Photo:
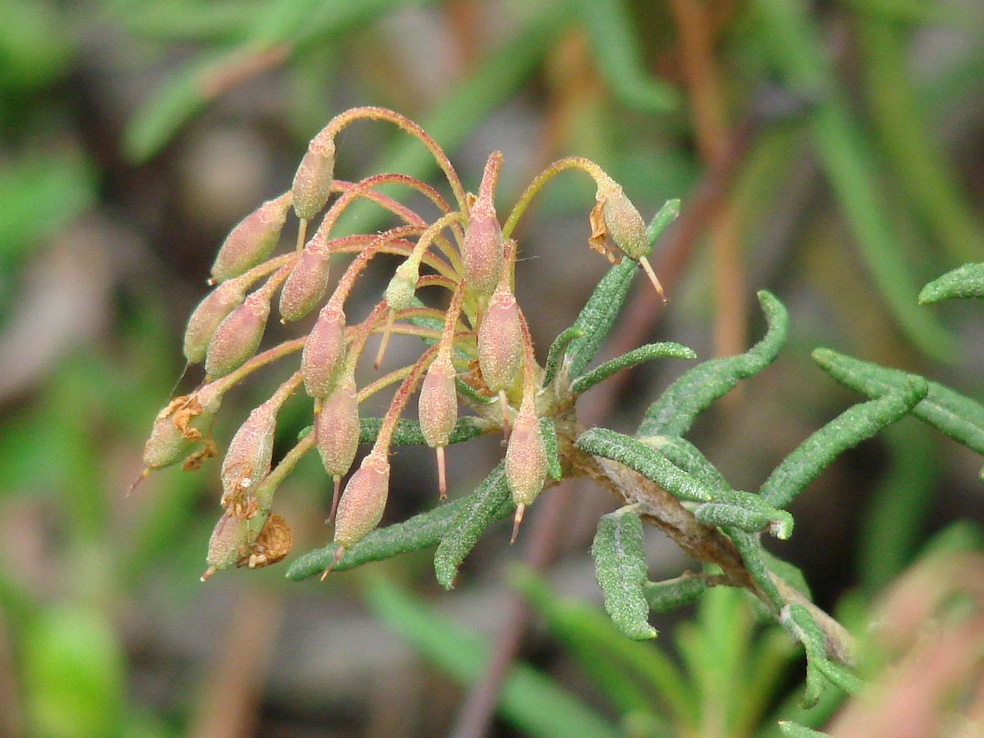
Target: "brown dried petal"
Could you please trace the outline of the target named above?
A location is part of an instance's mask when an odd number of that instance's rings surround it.
[[[145,466],[151,469],[160,468],[176,463],[192,451],[196,444],[205,441],[201,429],[211,423],[218,406],[218,399],[207,409],[203,407],[195,394],[175,398],[160,412],[155,420],[150,436],[145,444],[143,459]]]
[[[276,514],[271,513],[261,529],[259,534],[249,549],[249,553],[241,557],[236,563],[237,567],[247,566],[252,569],[264,567],[279,562],[289,554],[293,544],[292,531],[284,518]]]

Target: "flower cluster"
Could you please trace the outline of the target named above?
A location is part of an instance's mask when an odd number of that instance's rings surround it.
[[[311,141],[288,192],[261,205],[230,231],[210,270],[213,289],[190,315],[183,350],[189,364],[204,362],[205,380],[193,393],[174,399],[157,417],[143,455],[147,471],[180,462],[192,470],[217,451],[209,432],[225,393],[261,367],[293,357],[299,368],[263,403],[253,410],[229,443],[220,469],[223,513],[212,534],[204,579],[229,565],[260,567],[282,559],[290,549],[290,528],[271,510],[275,489],[308,450],[316,449],[334,485],[331,518],[338,557],[378,525],[389,491],[391,441],[399,420],[419,385],[418,416],[423,439],[436,450],[441,498],[447,494],[444,454],[464,405],[486,430],[506,433],[505,473],[516,508],[513,537],[525,510],[543,489],[549,462],[538,416],[550,411],[541,391],[542,371],[537,364],[527,322],[513,292],[517,247],[510,235],[532,197],[551,178],[564,169],[578,168],[596,180],[597,202],[590,216],[590,245],[615,263],[624,256],[639,262],[661,292],[646,258],[649,249],[644,221],[618,185],[594,163],[574,156],[557,162],[532,181],[503,226],[494,206],[502,155],[496,151],[489,157],[476,195],[466,193],[444,152],[421,128],[397,113],[379,108],[357,108],[337,116]],[[451,202],[428,184],[401,174],[378,174],[353,183],[334,178],[335,138],[350,123],[364,119],[388,121],[419,140],[435,158],[454,196]],[[426,346],[415,362],[360,386],[356,373],[369,336],[381,334],[375,365],[379,366],[390,333],[420,336]],[[402,258],[380,300],[363,320],[350,324],[345,302],[370,261],[382,253]],[[312,399],[313,427],[274,467],[272,462],[277,415],[287,399],[300,389]],[[375,234],[332,236],[338,217],[356,200],[368,200],[391,213],[399,225]],[[396,385],[372,447],[342,489],[341,483],[354,464],[360,439],[360,406],[369,396]],[[277,293],[280,321],[294,322],[318,310],[311,332],[258,353]],[[384,185],[399,185],[423,195],[441,213],[431,222],[379,190]],[[296,247],[288,254],[274,255],[291,208],[298,221]],[[444,291],[446,297],[428,301],[447,307],[431,308],[417,297],[421,289]]]

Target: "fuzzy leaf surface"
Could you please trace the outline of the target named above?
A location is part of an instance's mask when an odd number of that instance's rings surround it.
[[[756,375],[772,363],[785,342],[788,328],[788,314],[784,306],[768,291],[759,291],[758,297],[769,326],[766,335],[747,352],[735,356],[707,361],[690,369],[674,382],[646,412],[638,430],[640,436],[668,435],[681,436],[690,428],[697,416],[714,401],[734,388],[740,380]]]
[[[970,398],[936,382],[927,381],[928,395],[911,409],[913,415],[958,442],[984,456],[984,406]],[[827,349],[821,348],[812,352],[813,359],[838,382],[869,397],[878,397],[892,390],[899,391],[909,380],[919,376],[902,371],[886,368]]]
[[[463,500],[464,504],[457,508],[447,527],[443,530],[434,560],[435,572],[439,583],[446,589],[452,589],[460,565],[475,546],[478,539],[487,527],[510,514],[514,508],[505,476],[504,466],[501,462],[485,479],[474,493]]]
[[[576,394],[580,394],[618,371],[658,358],[671,358],[696,359],[696,354],[690,349],[675,342],[663,342],[645,345],[624,354],[573,380],[571,384],[571,391]]]
[[[869,438],[888,425],[900,419],[928,394],[927,382],[920,377],[912,375],[898,388],[879,398],[855,405],[848,409],[815,432],[781,462],[764,482],[759,493],[765,502],[777,508],[784,508],[827,466],[846,450]]]
[[[591,549],[595,564],[596,579],[603,593],[605,608],[616,627],[628,637],[634,640],[644,640],[656,637],[657,631],[648,622],[649,608],[644,589],[647,572],[643,546],[643,528],[641,519],[627,507],[601,517]]]
[[[953,298],[979,298],[984,297],[984,263],[969,263],[961,266],[944,274],[923,287],[918,296],[918,301],[922,304],[930,304]]]
[[[605,428],[591,428],[577,439],[575,446],[582,451],[616,461],[641,474],[681,500],[697,502],[709,502],[713,496],[710,490],[696,478],[674,464],[665,456],[655,449],[633,438]]]

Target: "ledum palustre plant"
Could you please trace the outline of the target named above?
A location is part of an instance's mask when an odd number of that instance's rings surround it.
[[[773,471],[756,492],[736,490],[685,436],[700,413],[739,383],[768,367],[785,343],[788,317],[784,306],[768,291],[757,295],[769,328],[745,354],[702,362],[682,374],[645,412],[634,436],[579,424],[576,398],[617,371],[656,359],[695,359],[691,349],[670,342],[645,345],[591,369],[589,365],[615,322],[637,270],[642,267],[658,292],[663,291],[646,258],[662,230],[679,213],[680,201],[669,201],[647,225],[618,184],[595,163],[577,156],[559,160],[534,179],[504,218],[494,198],[503,156],[491,153],[475,195],[468,193],[441,147],[413,122],[390,110],[360,107],[340,114],[313,138],[288,191],[262,205],[230,231],[211,270],[212,290],[191,314],[183,352],[189,364],[204,363],[205,379],[193,392],[172,400],[158,415],[145,449],[146,471],[176,464],[193,470],[219,451],[210,431],[225,394],[257,371],[288,366],[289,376],[264,403],[253,409],[226,446],[220,471],[222,513],[211,536],[203,579],[232,566],[262,567],[284,559],[291,547],[290,528],[273,510],[276,490],[305,454],[316,450],[331,481],[333,542],[296,559],[287,574],[295,580],[435,546],[435,574],[444,588],[452,587],[460,565],[488,526],[510,516],[515,539],[525,511],[545,489],[564,479],[588,477],[622,499],[624,506],[600,518],[592,550],[607,612],[624,635],[638,640],[656,637],[648,613],[694,600],[709,586],[742,587],[807,650],[807,702],[816,700],[828,680],[853,693],[860,684],[851,670],[855,645],[844,627],[812,603],[799,571],[763,548],[763,537],[789,538],[794,522],[786,507],[836,456],[911,412],[978,451],[984,452],[984,407],[924,379],[818,349],[814,357],[832,376],[869,396],[812,434]],[[568,169],[593,179],[597,198],[585,217],[591,232],[586,244],[612,262],[577,318],[544,353],[536,349],[513,289],[522,248],[511,236],[530,202],[546,183]],[[334,178],[337,137],[348,125],[365,120],[389,122],[420,141],[443,172],[451,197],[410,176],[382,172],[353,183]],[[432,509],[389,527],[378,528],[391,488],[389,456],[394,446],[423,443],[435,450],[441,502]],[[505,456],[471,495],[446,501],[446,448],[484,434],[499,434],[505,439]],[[660,528],[706,569],[664,582],[649,582],[642,548],[645,524]],[[384,292],[364,317],[349,314],[347,299],[369,263],[383,253],[400,258]],[[311,424],[273,465],[278,412],[290,396],[303,393],[311,399]],[[334,235],[340,215],[363,199],[389,212],[396,225],[374,233]],[[413,363],[381,375],[379,369],[391,333],[419,337],[421,353]],[[258,352],[272,311],[288,324],[317,313],[310,332]],[[438,215],[427,218],[389,194],[395,185],[427,202]],[[379,393],[389,393],[389,405],[382,417],[362,417],[363,402]],[[292,210],[298,226],[290,248],[275,254]],[[360,443],[370,448],[353,471]]]

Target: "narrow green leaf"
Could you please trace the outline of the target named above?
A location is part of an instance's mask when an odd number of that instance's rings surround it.
[[[576,0],[573,6],[592,42],[592,49],[602,75],[623,104],[650,113],[663,113],[675,109],[680,103],[679,93],[671,86],[650,76],[646,70],[641,49],[635,36],[633,23],[623,0]]]
[[[903,385],[879,398],[853,406],[815,432],[781,462],[764,482],[759,492],[764,501],[777,508],[784,508],[827,466],[844,451],[855,446],[905,415],[928,394],[928,386],[923,378],[912,376]]]
[[[542,386],[546,387],[553,382],[560,364],[563,359],[570,344],[574,339],[579,338],[584,335],[583,329],[576,326],[570,326],[559,334],[550,347],[545,364],[544,375]]]
[[[362,540],[347,551],[334,567],[333,571],[342,571],[370,562],[384,560],[398,555],[436,546],[453,519],[462,509],[473,503],[472,496],[449,502],[397,524],[373,530]],[[290,566],[286,575],[289,579],[298,580],[321,574],[334,558],[336,548],[333,543],[323,548],[311,551],[297,558]]]
[[[601,517],[591,549],[595,564],[596,579],[604,595],[605,608],[617,628],[628,637],[635,640],[656,638],[657,632],[648,622],[649,609],[644,590],[647,572],[643,544],[643,528],[641,519],[627,507]]]
[[[647,241],[650,249],[652,249],[658,239],[667,226],[675,220],[679,215],[681,211],[681,201],[675,198],[666,201],[654,217],[647,227]]]
[[[464,500],[465,504],[458,508],[446,529],[442,533],[434,560],[435,572],[439,583],[446,589],[452,589],[460,565],[471,551],[480,536],[488,526],[510,514],[514,510],[504,472],[504,467],[501,462],[485,479],[474,493]]]
[[[749,574],[774,607],[774,614],[780,612],[785,603],[777,588],[767,564],[767,553],[763,547],[759,535],[734,528],[730,528],[726,530],[738,551]]]
[[[375,578],[363,590],[364,597],[378,617],[385,622],[442,670],[466,685],[477,683],[490,656],[486,638],[463,628],[438,614],[385,580]],[[537,738],[618,738],[622,734],[581,700],[560,689],[556,683],[528,665],[519,664],[512,667],[506,676],[499,698],[499,708],[504,717],[524,734]]]
[[[928,381],[928,395],[911,410],[913,415],[946,435],[980,454],[984,455],[984,406],[965,396],[939,383]],[[892,390],[899,391],[909,381],[919,376],[902,371],[885,368],[873,363],[863,361],[823,348],[814,350],[812,355],[815,361],[836,380],[846,386],[870,397],[878,397]]]
[[[491,430],[485,420],[469,416],[459,418],[449,438],[449,445],[464,442],[477,437]],[[418,422],[401,418],[397,422],[393,435],[391,445],[395,446],[410,445],[425,445],[426,442]],[[375,442],[382,424],[382,419],[374,417],[360,418],[360,443],[370,444]]]
[[[779,721],[779,728],[783,735],[789,738],[830,738],[828,734],[805,727],[790,721]]]
[[[711,501],[699,505],[695,508],[694,514],[698,521],[706,525],[737,528],[749,532],[757,532],[767,528],[770,533],[781,540],[787,540],[792,533],[793,518],[787,511],[777,509],[765,503],[759,496],[739,491],[728,491],[715,494]]]
[[[571,384],[571,391],[575,394],[580,394],[620,370],[630,368],[644,362],[659,358],[669,358],[696,359],[696,354],[690,349],[675,342],[662,342],[658,343],[647,344],[628,352],[617,358],[605,363],[593,370],[574,379]]]
[[[598,283],[571,328],[581,331],[582,335],[572,341],[567,351],[567,372],[569,376],[576,376],[582,373],[597,351],[605,337],[613,326],[626,298],[637,269],[636,264],[627,258],[620,263],[611,267]]]
[[[732,488],[720,472],[692,443],[682,437],[661,435],[639,437],[639,441],[655,449],[675,465],[692,476],[714,496],[719,492],[729,492]]]
[[[647,410],[638,430],[639,436],[653,436],[658,435],[681,436],[690,428],[697,416],[715,400],[727,393],[741,380],[754,376],[773,362],[786,340],[788,324],[788,314],[785,308],[772,294],[762,290],[758,296],[769,326],[766,335],[748,351],[736,356],[707,361],[687,371],[662,394]]]
[[[576,448],[591,454],[616,461],[639,473],[658,484],[669,493],[682,500],[697,502],[706,502],[712,499],[711,491],[697,479],[674,464],[658,451],[633,438],[608,429],[596,427],[588,430],[579,437],[575,443]]]
[[[780,617],[780,622],[794,638],[804,646],[807,658],[807,680],[806,693],[803,699],[804,706],[811,706],[817,703],[829,680],[850,694],[855,695],[859,693],[862,687],[862,682],[846,669],[830,661],[826,654],[826,645],[822,630],[815,622],[807,609],[800,604],[791,604],[783,608]]]
[[[968,263],[950,271],[925,285],[919,294],[918,301],[922,304],[930,304],[953,298],[979,298],[984,297],[984,263]]]
[[[807,598],[812,601],[812,594],[805,576],[800,568],[763,548],[761,552],[764,564],[771,573],[784,581]]]
[[[666,612],[691,603],[698,599],[706,589],[706,585],[702,577],[689,574],[685,574],[677,578],[656,582],[647,581],[644,585],[644,593],[651,610],[655,612]]]
[[[550,478],[559,481],[562,476],[562,469],[558,453],[558,444],[556,430],[554,424],[550,418],[546,417],[539,418],[539,423],[544,442],[547,457],[548,467],[547,471]]]

